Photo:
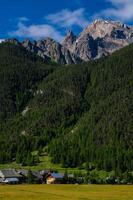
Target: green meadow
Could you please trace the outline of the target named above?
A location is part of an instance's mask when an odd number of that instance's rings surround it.
[[[18,164],[15,162],[4,164],[0,164],[0,169],[7,169],[11,168],[18,169],[22,168],[23,169],[29,169],[35,171],[47,169],[52,169],[56,171],[61,171],[59,172],[63,171],[63,172],[67,169],[65,168],[64,168],[59,164],[54,164],[51,162],[51,158],[48,156],[40,156],[39,159],[41,161],[37,164],[33,166],[23,166],[20,164]],[[67,168],[68,171],[70,172],[81,171],[85,171],[77,168]]]

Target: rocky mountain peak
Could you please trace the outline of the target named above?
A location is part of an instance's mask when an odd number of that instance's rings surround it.
[[[23,46],[27,48],[27,47],[31,47],[33,45],[31,41],[29,39],[25,39],[22,43]]]
[[[84,30],[83,31],[76,40],[70,47],[69,45],[69,50],[80,57],[83,60],[87,61],[92,59],[96,59],[101,57],[104,55],[108,55],[121,48],[122,48],[131,43],[133,43],[133,27],[131,27],[119,22],[109,21],[107,20],[97,19]]]
[[[44,59],[44,61],[54,61],[60,64],[75,64],[84,61],[86,61],[99,58],[103,56],[108,55],[119,49],[124,47],[128,45],[133,42],[133,27],[124,24],[120,22],[111,21],[107,20],[99,19],[97,19],[85,29],[82,31],[78,37],[76,37],[72,30],[69,30],[67,34],[62,43],[57,42],[53,39],[48,37],[43,39],[44,40],[39,40],[32,42],[28,39],[25,39],[22,43],[20,42],[16,39],[10,39],[7,41],[15,44],[19,44],[26,48],[29,51],[36,53],[36,54]]]
[[[29,51],[34,52],[36,52],[36,49],[34,45],[29,39],[26,39],[20,44]]]
[[[32,42],[27,38],[22,42],[26,44],[31,44]]]
[[[69,49],[73,44],[76,40],[76,36],[74,34],[72,30],[69,30],[65,38],[62,43],[62,45]]]
[[[100,19],[96,19],[93,23],[86,28],[81,34],[81,36],[88,34],[92,36],[94,39],[99,38],[110,37],[114,36],[112,34],[114,31],[119,32],[118,35],[121,37],[119,39],[122,39],[121,36],[120,36],[120,32],[125,32],[125,33],[128,37],[129,32],[132,31],[133,31],[133,28],[126,25],[120,22],[105,20]]]
[[[96,20],[83,31],[82,34],[83,35],[89,34],[90,35],[95,39],[98,38],[102,38],[106,36],[107,34],[111,34],[110,33],[113,29],[114,28],[114,24],[111,22],[106,21],[98,19]]]
[[[73,39],[76,37],[71,29],[69,30],[68,30],[65,40],[67,38],[72,40]]]
[[[20,44],[19,40],[15,38],[9,38],[11,39],[6,39],[5,42],[8,42],[13,44],[18,45]]]

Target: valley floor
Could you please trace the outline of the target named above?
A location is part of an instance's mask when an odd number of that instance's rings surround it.
[[[133,186],[131,185],[102,185],[0,185],[0,199],[3,200],[71,200],[69,199],[76,200],[133,200]]]

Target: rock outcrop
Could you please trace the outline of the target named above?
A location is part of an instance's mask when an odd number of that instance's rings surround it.
[[[92,59],[96,59],[102,57],[102,56],[110,54],[117,50],[126,46],[133,42],[133,27],[128,26],[119,22],[108,21],[102,20],[98,19],[100,20],[96,20],[83,31],[77,38],[75,42],[74,41],[70,47],[70,45],[69,39],[68,42],[69,46],[65,42],[65,46],[67,46],[70,51],[76,55],[78,55],[82,60],[87,61]]]
[[[69,49],[57,42],[54,39],[50,38],[46,38],[43,40],[33,41],[33,42],[28,39],[26,39],[22,42],[20,42],[16,39],[9,39],[5,41],[8,42],[12,43],[16,45],[20,45],[27,49],[29,51],[33,53],[34,53],[42,58],[43,58],[46,63],[51,62],[55,62],[63,65],[68,64],[76,64],[81,62],[81,59],[77,56],[71,52],[70,53]]]
[[[76,41],[76,37],[72,31],[73,30],[69,30],[66,37],[65,38],[62,43],[62,45],[66,47],[67,49],[71,48],[71,47],[74,43]]]
[[[80,34],[77,38],[71,30],[67,33],[67,35],[61,44],[55,41],[54,39],[50,38],[46,38],[42,40],[34,41],[33,42],[28,39],[26,39],[22,42],[21,43],[16,39],[9,39],[8,42],[11,42],[18,45],[22,45],[24,47],[29,51],[30,51],[43,58],[45,62],[55,62],[63,65],[68,64],[75,64],[79,63],[83,61],[87,61],[100,58],[100,57],[108,55],[119,49],[124,47],[128,45],[133,42],[133,27],[129,26],[126,25],[119,22],[109,21],[99,19],[97,20],[96,20],[84,30]]]

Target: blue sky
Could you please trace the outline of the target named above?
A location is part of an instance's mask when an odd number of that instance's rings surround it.
[[[94,19],[99,18],[109,19],[114,20],[121,21],[128,24],[133,24],[133,0],[0,0],[0,38],[2,39],[11,37],[15,37],[19,39],[27,38],[36,39],[41,39],[48,36],[53,38],[58,41],[62,40],[68,29],[72,29],[77,35],[84,28],[91,23]]]

